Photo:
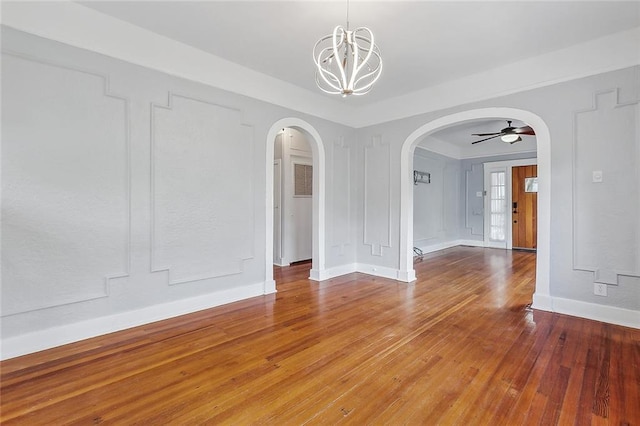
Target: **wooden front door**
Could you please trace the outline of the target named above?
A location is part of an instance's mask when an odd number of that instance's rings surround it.
[[[512,244],[513,248],[531,249],[535,250],[537,246],[537,165],[521,166],[512,168]]]

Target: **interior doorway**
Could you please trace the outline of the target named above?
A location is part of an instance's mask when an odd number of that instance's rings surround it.
[[[311,146],[304,133],[294,128],[283,128],[276,137],[274,151],[274,246],[274,264],[278,266],[288,266],[292,263],[311,260],[312,255],[313,168],[313,155]]]
[[[533,296],[533,308],[552,311],[550,291],[550,263],[551,199],[550,195],[551,157],[551,138],[548,126],[540,117],[530,112],[514,108],[500,107],[493,107],[471,110],[455,113],[438,118],[418,128],[407,137],[401,148],[400,183],[400,260],[398,279],[406,282],[410,282],[416,279],[413,263],[413,183],[411,178],[413,170],[413,156],[416,146],[424,136],[438,129],[454,125],[459,122],[481,118],[496,118],[511,117],[527,123],[535,130],[537,146],[538,166],[538,195],[536,277],[536,290]]]
[[[534,250],[537,246],[537,158],[491,162],[484,163],[484,178],[485,210],[484,221],[484,243],[485,247],[509,249],[517,248]],[[528,182],[529,186],[529,192],[525,192],[525,186]]]
[[[265,215],[265,279],[264,290],[265,294],[276,292],[276,285],[273,270],[275,249],[274,234],[274,169],[276,140],[282,129],[291,128],[303,134],[310,147],[312,164],[312,178],[310,183],[312,187],[311,203],[312,207],[311,220],[311,241],[312,265],[309,278],[318,281],[324,276],[325,266],[325,174],[326,163],[324,147],[321,137],[315,128],[305,121],[297,118],[283,118],[274,123],[267,134],[265,156],[266,163],[265,184],[266,199],[265,204],[266,208]]]

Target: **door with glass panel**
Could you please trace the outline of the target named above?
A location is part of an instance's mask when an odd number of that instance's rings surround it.
[[[493,167],[485,165],[485,199],[484,230],[485,246],[497,248],[507,248],[507,227],[510,221],[510,216],[507,204],[508,185],[507,172],[507,167],[501,166],[497,167]]]

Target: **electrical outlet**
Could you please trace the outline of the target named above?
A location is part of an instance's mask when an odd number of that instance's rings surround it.
[[[607,296],[607,285],[603,283],[596,283],[598,282],[594,283],[594,294],[600,296]]]

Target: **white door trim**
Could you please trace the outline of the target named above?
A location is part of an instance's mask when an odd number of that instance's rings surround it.
[[[313,227],[312,268],[310,272],[310,279],[319,280],[325,269],[325,211],[326,207],[325,192],[325,177],[326,159],[323,141],[315,128],[304,120],[292,117],[278,120],[272,125],[267,134],[265,154],[266,171],[265,196],[265,294],[276,292],[275,282],[273,278],[273,170],[274,152],[276,135],[284,128],[296,128],[304,133],[312,149],[313,165]]]

